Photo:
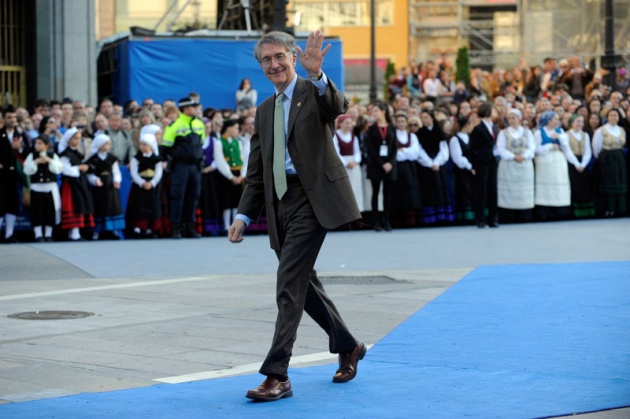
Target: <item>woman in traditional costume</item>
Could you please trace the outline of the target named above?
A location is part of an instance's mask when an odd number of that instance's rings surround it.
[[[536,151],[536,144],[532,132],[522,126],[522,113],[516,109],[510,109],[507,116],[509,126],[499,132],[496,145],[501,159],[498,167],[497,182],[499,217],[502,222],[522,222],[531,220],[534,206],[534,168],[533,161]]]
[[[566,137],[560,127],[560,120],[558,114],[553,111],[546,111],[540,116],[539,127],[535,133],[536,148],[535,169],[535,203],[539,216],[544,220],[555,218],[565,218],[570,215],[571,195],[567,158],[564,153],[568,146]]]
[[[599,197],[598,207],[602,208],[604,215],[609,217],[622,215],[626,210],[626,195],[628,191],[627,169],[623,149],[626,143],[626,132],[619,124],[622,114],[615,108],[611,108],[606,115],[607,123],[595,131],[592,144],[593,152],[597,159],[596,166],[597,190]]]

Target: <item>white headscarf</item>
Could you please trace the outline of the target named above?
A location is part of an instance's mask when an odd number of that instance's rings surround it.
[[[508,111],[508,114],[512,114],[516,115],[519,119],[522,119],[522,114],[519,109],[513,108]]]
[[[86,160],[90,158],[99,152],[99,150],[102,146],[111,141],[111,139],[108,135],[104,134],[99,134],[94,138],[88,155],[86,159]]]
[[[58,150],[58,154],[62,154],[67,148],[70,140],[78,131],[77,127],[73,127],[68,129],[67,129],[63,135],[59,143]]]
[[[150,133],[141,133],[141,135],[139,141],[148,144],[151,148],[152,151],[154,155],[159,156],[159,151],[157,143],[157,140],[155,135]]]
[[[162,129],[162,127],[156,124],[148,124],[150,125],[143,126],[140,131],[140,137],[144,134],[150,134],[155,135],[158,131]]]

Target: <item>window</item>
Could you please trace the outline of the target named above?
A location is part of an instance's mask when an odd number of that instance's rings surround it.
[[[292,8],[296,17],[294,22],[296,30],[303,31],[310,31],[332,26],[370,26],[370,1],[349,1],[345,0],[327,1],[313,1],[303,0],[293,2]],[[393,0],[375,0],[375,9],[376,25],[380,26],[393,24]]]

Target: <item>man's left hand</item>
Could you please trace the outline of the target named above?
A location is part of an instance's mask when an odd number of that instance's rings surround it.
[[[301,65],[306,71],[309,77],[320,77],[321,73],[321,69],[324,57],[331,47],[329,43],[322,51],[322,47],[324,39],[324,35],[319,30],[310,34],[304,51],[298,46],[296,47]]]
[[[245,222],[240,219],[236,219],[233,223],[229,228],[228,233],[228,240],[232,243],[241,243],[244,239],[242,235],[246,227]]]

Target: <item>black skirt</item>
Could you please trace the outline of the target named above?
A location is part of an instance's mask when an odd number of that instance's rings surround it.
[[[78,178],[70,177],[65,177],[70,185],[72,203],[75,214],[89,214],[94,212],[94,204],[88,180],[86,175],[82,174]]]
[[[397,179],[393,184],[392,210],[413,210],[421,208],[421,195],[418,174],[418,164],[414,161],[397,161],[398,172]]]
[[[103,184],[100,188],[95,186],[92,189],[94,204],[94,217],[108,217],[121,215],[124,213],[121,205],[118,188],[117,190],[113,184],[113,178],[111,174],[107,173],[102,173],[99,177]]]
[[[571,199],[573,204],[579,204],[592,203],[593,201],[592,186],[592,179],[591,172],[586,168],[580,173],[573,165],[569,165],[569,176],[571,187]]]
[[[148,191],[134,183],[131,187],[127,207],[127,217],[129,221],[144,220],[154,220],[159,218],[162,216],[161,193],[161,185],[159,184]]]
[[[455,188],[456,210],[459,216],[463,219],[470,220],[474,219],[474,215],[472,212],[472,207],[473,203],[472,198],[473,192],[473,176],[470,170],[461,169],[455,166],[454,170],[455,184]]]
[[[439,170],[435,171],[431,168],[424,167],[418,165],[419,167],[418,173],[419,177],[419,181],[422,197],[422,205],[426,207],[445,207],[450,205],[448,182],[445,168],[442,165]]]
[[[221,214],[220,206],[217,191],[217,185],[223,176],[216,170],[206,173],[202,173],[201,178],[201,186],[200,205],[202,217],[205,220],[213,220],[219,218]]]
[[[30,221],[32,226],[40,226],[44,225],[48,226],[52,226],[56,225],[55,218],[56,213],[54,205],[53,192],[39,192],[31,190]]]
[[[243,188],[242,182],[235,186],[230,179],[229,180],[219,173],[217,177],[217,192],[220,211],[227,209],[237,208],[242,194]],[[232,170],[232,174],[235,176],[240,176],[240,170]]]
[[[597,161],[598,189],[601,194],[623,194],[627,193],[628,189],[627,171],[625,159],[623,152],[620,148],[619,150],[605,150],[601,152]]]

